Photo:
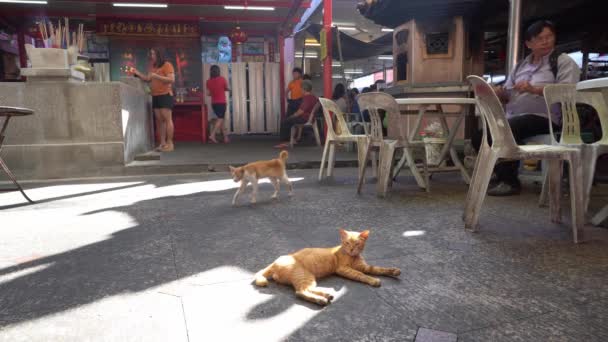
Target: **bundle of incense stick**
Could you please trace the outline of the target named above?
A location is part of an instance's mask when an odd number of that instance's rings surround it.
[[[84,31],[84,24],[79,24],[76,32],[70,32],[69,27],[69,18],[64,18],[64,26],[59,19],[55,27],[51,21],[39,23],[39,27],[45,47],[60,48],[67,48],[71,46],[75,46],[79,52],[83,52],[85,40]]]

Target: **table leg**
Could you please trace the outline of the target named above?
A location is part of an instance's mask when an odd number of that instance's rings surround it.
[[[26,194],[6,164],[0,156],[0,166],[3,170],[8,176],[16,187],[16,190],[19,190],[26,200],[30,203],[34,203]],[[3,123],[2,129],[0,129],[0,151],[2,150],[3,142],[5,137],[4,133],[7,129],[9,120],[12,116],[7,116]],[[7,191],[4,189],[0,189],[0,191]]]
[[[426,111],[427,107],[428,106],[422,105],[421,105],[419,109],[417,118],[414,127],[410,133],[408,137],[408,140],[412,143],[414,142],[419,135],[419,132],[422,120]]]
[[[463,179],[465,183],[470,184],[471,177],[463,164],[460,160],[456,151],[453,146],[453,142],[456,134],[463,120],[466,115],[467,106],[462,106],[464,107],[460,115],[457,119],[451,130],[450,130],[446,120],[445,116],[441,116],[440,120],[444,131],[448,132],[448,138],[445,145],[442,150],[441,155],[441,162],[447,158],[447,153],[449,152],[453,163],[460,171]]]
[[[20,185],[17,181],[14,176],[8,168],[8,167],[5,163],[1,157],[0,158],[0,166],[8,176],[16,187],[16,190],[19,190],[24,197],[28,202],[34,204],[32,203],[36,203],[28,197]],[[1,191],[5,191],[3,188]]]
[[[417,169],[414,171],[417,166],[412,156],[405,152],[404,148],[404,152],[401,158],[397,164],[393,172],[393,177],[396,178],[401,170],[407,162],[415,177],[418,184],[421,188],[426,188],[426,184]],[[420,105],[415,125],[407,138],[410,143],[414,143],[418,136],[422,120],[426,112],[427,106],[425,105]],[[407,117],[405,115],[401,115],[401,120],[407,120]]]

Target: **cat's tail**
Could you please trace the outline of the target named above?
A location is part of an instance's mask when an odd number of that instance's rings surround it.
[[[281,151],[279,155],[279,159],[281,159],[285,164],[285,162],[288,158],[289,154],[287,151],[283,150],[284,151]]]
[[[256,273],[255,278],[255,283],[257,286],[264,287],[268,285],[268,279],[266,279],[272,275],[272,269],[274,265],[274,263],[270,264],[270,265]]]

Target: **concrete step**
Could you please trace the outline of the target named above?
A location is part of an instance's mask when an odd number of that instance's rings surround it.
[[[161,157],[161,153],[153,150],[154,151],[150,151],[140,154],[136,155],[134,158],[135,161],[159,161]]]

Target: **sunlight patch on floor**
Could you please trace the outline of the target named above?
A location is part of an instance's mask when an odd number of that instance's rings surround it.
[[[422,230],[408,230],[410,231],[405,231],[402,235],[405,237],[409,237],[422,236],[426,234],[426,231]]]
[[[179,291],[183,299],[190,340],[227,341],[247,341],[253,336],[264,336],[264,340],[271,341],[276,341],[285,339],[304,326],[317,315],[322,313],[325,309],[303,301],[295,296],[291,287],[277,284],[273,281],[266,287],[257,287],[251,283],[254,273],[232,266],[221,266],[181,280],[182,285]],[[188,284],[198,278],[207,278],[208,274],[218,276],[217,283],[204,286],[196,286]],[[320,286],[318,287],[332,294],[335,298],[331,305],[339,305],[340,298],[344,296],[348,290],[344,286],[338,291]],[[248,279],[224,282],[218,282],[222,279],[241,277],[248,274]],[[161,287],[166,291],[168,284]]]
[[[72,184],[45,186],[32,188],[26,185],[26,194],[35,201],[42,201],[69,196],[75,196],[92,192],[115,189],[127,186],[131,186],[144,183],[144,182],[139,181],[137,182],[104,183],[90,184]],[[20,192],[16,191],[9,192],[0,192],[0,206],[8,206],[26,203]],[[10,187],[13,185],[1,185],[6,187]]]
[[[43,270],[49,267],[53,263],[47,263],[35,266],[10,272],[6,274],[0,274],[0,285],[2,285],[19,278],[27,276]]]

